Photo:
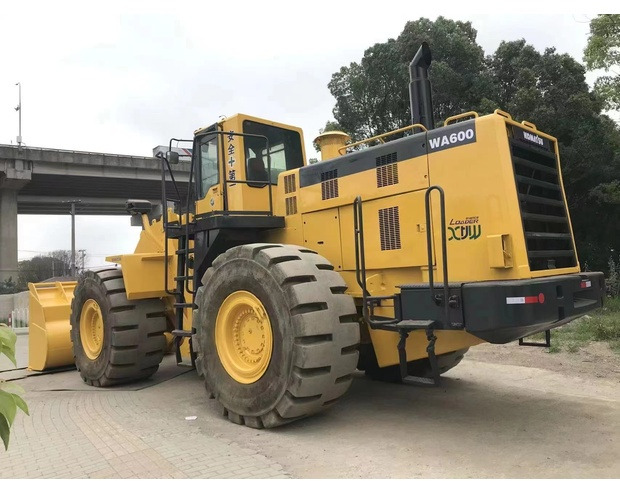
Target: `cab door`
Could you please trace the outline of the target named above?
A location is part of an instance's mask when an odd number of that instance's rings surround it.
[[[223,202],[222,191],[220,183],[220,171],[219,150],[220,136],[216,134],[211,134],[207,133],[195,139],[194,151],[196,170],[196,183],[197,191],[196,214],[205,213],[223,210]]]

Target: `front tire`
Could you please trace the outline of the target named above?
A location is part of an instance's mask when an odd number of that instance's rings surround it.
[[[164,334],[167,327],[164,305],[160,299],[128,300],[121,270],[116,268],[105,268],[97,271],[87,271],[80,279],[75,289],[71,309],[71,335],[75,364],[83,380],[90,385],[104,387],[146,379],[157,371],[166,349],[166,340]]]
[[[194,313],[194,326],[196,330],[197,370],[204,378],[207,391],[220,405],[224,414],[233,422],[256,428],[275,427],[320,411],[338,400],[349,388],[358,361],[359,325],[353,299],[345,293],[347,285],[327,260],[314,252],[300,247],[275,244],[252,244],[232,248],[218,257],[206,272],[196,297],[197,309]]]

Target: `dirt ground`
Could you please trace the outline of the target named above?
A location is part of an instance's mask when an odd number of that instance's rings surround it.
[[[517,342],[503,345],[483,344],[472,348],[465,356],[468,360],[536,368],[540,367],[555,372],[579,377],[608,379],[620,383],[620,356],[612,351],[607,342],[593,342],[581,348],[576,353],[563,352],[549,353],[547,348],[519,346]]]

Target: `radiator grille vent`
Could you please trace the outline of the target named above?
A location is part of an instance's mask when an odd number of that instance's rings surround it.
[[[291,174],[284,177],[284,186],[285,192],[286,194],[291,193],[296,191],[296,176],[295,174]]]
[[[338,184],[338,176],[337,169],[321,173],[321,183],[322,199],[324,200],[339,197]]]
[[[552,153],[511,140],[511,153],[527,250],[530,269],[536,271],[576,266],[576,260],[566,207],[560,183],[556,156]]]
[[[401,246],[399,212],[399,208],[396,206],[378,210],[379,218],[380,236],[381,250],[396,250],[401,248]]]
[[[376,163],[377,187],[383,187],[393,185],[398,183],[398,171],[397,156],[396,151],[376,158]]]
[[[292,215],[297,213],[297,198],[296,196],[292,196],[285,199],[286,205],[286,215]]]

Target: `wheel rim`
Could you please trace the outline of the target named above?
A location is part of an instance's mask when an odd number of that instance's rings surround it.
[[[87,357],[92,360],[96,359],[100,354],[103,348],[104,330],[103,318],[100,307],[96,301],[92,299],[88,299],[83,305],[80,317],[80,337],[83,350]]]
[[[236,291],[228,296],[221,305],[217,315],[215,327],[215,343],[219,358],[226,372],[236,381],[243,384],[250,384],[259,380],[268,368],[271,358],[273,342],[273,336],[269,317],[261,301],[249,291]]]

